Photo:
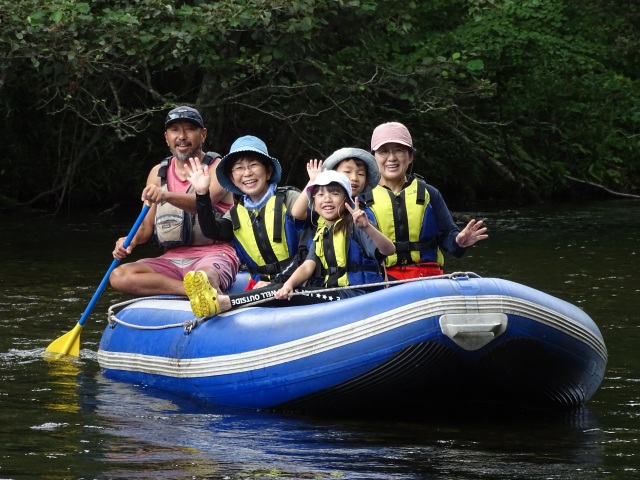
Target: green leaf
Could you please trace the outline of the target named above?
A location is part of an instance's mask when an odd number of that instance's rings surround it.
[[[467,62],[466,67],[469,71],[474,72],[480,72],[484,70],[484,64],[483,60],[479,59],[475,59]]]

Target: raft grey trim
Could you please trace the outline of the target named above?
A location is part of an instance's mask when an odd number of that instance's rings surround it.
[[[99,350],[98,359],[100,366],[106,369],[123,370],[170,376],[177,378],[190,378],[225,375],[258,370],[293,361],[347,345],[431,317],[457,313],[499,313],[522,316],[551,327],[583,342],[599,354],[606,363],[607,351],[601,339],[586,327],[570,318],[532,302],[513,297],[497,295],[473,297],[473,302],[467,297],[452,297],[429,299],[409,304],[347,325],[293,341],[258,350],[223,356],[199,358],[172,358]],[[163,302],[166,308],[171,309],[173,301]]]

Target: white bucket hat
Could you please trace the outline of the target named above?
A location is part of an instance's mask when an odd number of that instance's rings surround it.
[[[315,186],[324,186],[335,183],[342,187],[345,193],[345,201],[348,202],[351,207],[355,208],[355,205],[351,197],[351,185],[349,180],[345,175],[334,170],[325,170],[318,174],[313,182],[307,186],[306,191],[309,199],[313,198],[311,192]]]

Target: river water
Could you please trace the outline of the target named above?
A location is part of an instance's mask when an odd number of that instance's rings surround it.
[[[461,220],[471,215],[486,218],[492,237],[471,249],[463,259],[448,258],[447,271],[472,271],[485,277],[499,277],[526,284],[579,305],[598,323],[609,350],[608,368],[601,388],[585,406],[569,413],[536,415],[524,412],[429,412],[423,417],[410,418],[381,410],[375,418],[318,418],[211,407],[207,408],[133,385],[114,382],[101,375],[95,356],[109,305],[124,299],[108,287],[82,329],[80,359],[53,363],[43,360],[44,347],[75,326],[112,260],[110,254],[115,238],[127,233],[138,212],[108,218],[93,214],[52,218],[36,212],[25,215],[3,214],[4,234],[1,240],[4,256],[0,271],[0,479],[167,479],[182,478],[205,479],[595,479],[640,478],[640,331],[638,309],[640,294],[640,202],[612,201],[590,204],[547,205],[510,210],[459,213]],[[137,248],[136,256],[155,253],[145,246]]]

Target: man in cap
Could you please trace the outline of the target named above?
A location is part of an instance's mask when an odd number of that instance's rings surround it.
[[[154,243],[164,249],[164,253],[156,258],[146,258],[119,266],[110,274],[110,282],[113,288],[131,295],[184,294],[183,278],[189,271],[200,270],[205,272],[212,286],[223,291],[227,290],[235,279],[238,268],[238,259],[230,242],[215,241],[202,235],[196,216],[196,196],[185,169],[191,157],[214,168],[222,158],[215,152],[204,153],[203,146],[207,133],[202,117],[196,108],[181,106],[170,111],[166,117],[164,137],[171,155],[150,170],[145,188],[142,192],[142,201],[151,203],[151,209],[128,247],[124,248],[125,237],[118,238],[113,254],[114,258],[121,260],[131,253],[134,247],[153,238]],[[213,209],[222,215],[233,206],[233,194],[225,189],[213,177],[209,190]]]

